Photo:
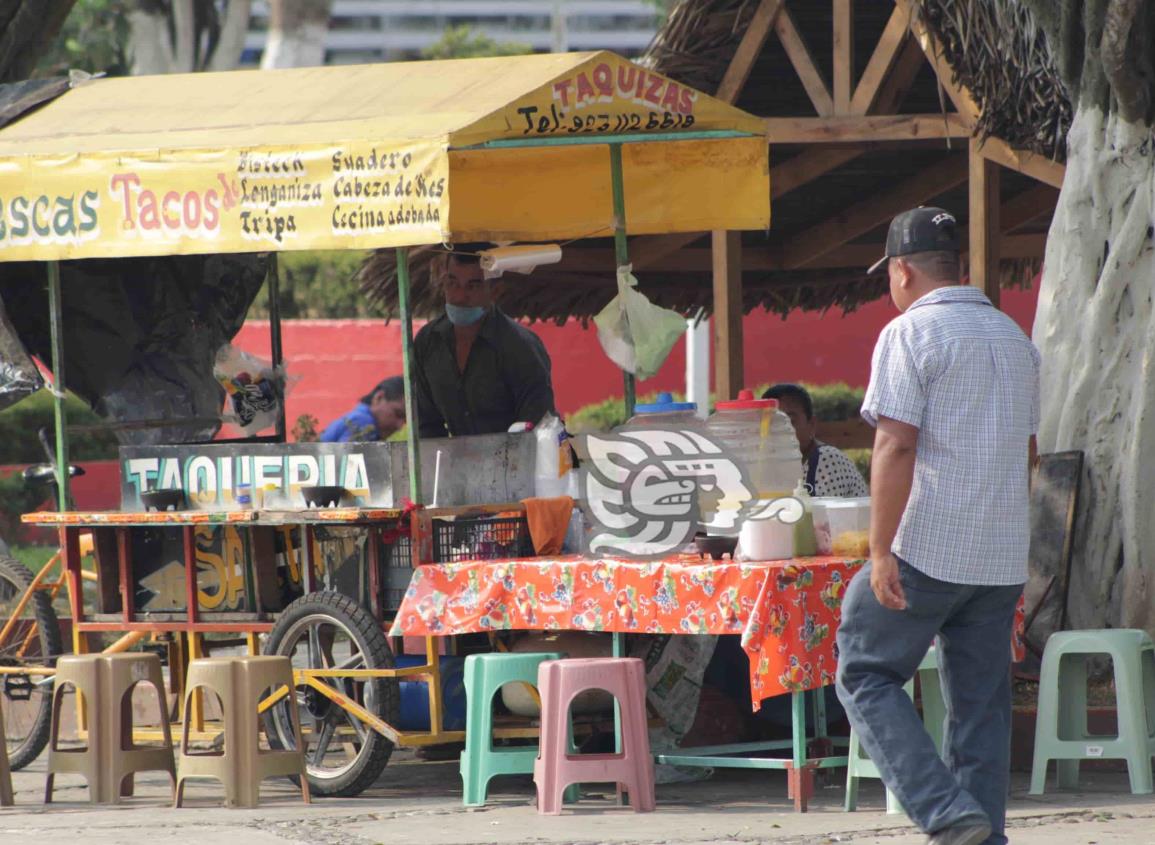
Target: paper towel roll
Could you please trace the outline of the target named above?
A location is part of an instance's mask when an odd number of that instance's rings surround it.
[[[487,278],[496,278],[508,271],[528,274],[539,265],[557,263],[561,260],[562,252],[560,245],[520,245],[501,247],[480,252],[480,264]]]

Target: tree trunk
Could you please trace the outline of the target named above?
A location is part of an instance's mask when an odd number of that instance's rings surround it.
[[[1023,0],[1048,32],[1048,40],[1075,105],[1064,183],[1050,230],[1033,336],[1042,356],[1042,420],[1039,435],[1040,452],[1080,449],[1085,453],[1085,474],[1076,521],[1068,610],[1072,627],[1142,627],[1155,632],[1155,476],[1155,326],[1152,299],[1155,282],[1155,136],[1152,127],[1155,80],[1149,71],[1155,42],[1155,2],[1151,0]]]
[[[170,73],[176,68],[173,46],[170,36],[168,15],[164,8],[158,5],[141,3],[129,12],[131,54],[132,60],[131,71],[133,75],[149,75]]]
[[[0,4],[0,82],[11,82],[27,79],[58,33],[76,0],[8,0]]]
[[[251,0],[231,0],[223,7],[224,21],[218,25],[218,7],[214,0],[138,0],[128,15],[131,30],[132,74],[138,75],[191,72],[205,70],[223,71],[235,68],[243,50],[251,12]]]
[[[261,64],[262,69],[317,66],[323,64],[325,55],[324,42],[328,30],[331,6],[331,0],[270,0],[270,15],[268,36]]]
[[[208,69],[212,71],[224,71],[236,68],[242,54],[251,14],[251,0],[230,0],[217,44],[209,63]]]
[[[1155,167],[1150,126],[1127,122],[1093,107],[1078,109],[1069,135],[1066,177],[1048,238],[1044,273],[1033,335],[1042,355],[1042,418],[1039,451],[1084,450],[1086,471],[1077,518],[1069,600],[1069,619],[1073,627],[1143,627],[1155,631],[1155,475],[1150,469],[1155,450],[1155,328],[1152,305],[1155,260],[1150,231],[1155,222]]]

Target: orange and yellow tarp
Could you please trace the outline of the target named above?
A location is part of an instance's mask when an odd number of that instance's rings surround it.
[[[628,232],[638,234],[719,229],[761,229],[769,225],[768,153],[761,120],[609,52],[261,71],[92,79],[0,131],[0,261],[197,253],[388,247],[471,240],[539,241],[609,234],[613,225],[608,145],[480,149],[487,142],[518,140],[537,144],[563,139],[715,132],[745,133],[745,137],[697,138],[623,147]]]

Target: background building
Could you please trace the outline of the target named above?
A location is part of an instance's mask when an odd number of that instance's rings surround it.
[[[499,43],[525,45],[537,52],[558,52],[608,49],[629,57],[642,53],[658,29],[660,18],[658,6],[648,0],[334,0],[325,45],[327,64],[359,63],[419,58],[424,51],[440,41],[448,29],[464,26]],[[257,65],[265,45],[268,13],[267,2],[255,2],[242,60],[244,65]]]

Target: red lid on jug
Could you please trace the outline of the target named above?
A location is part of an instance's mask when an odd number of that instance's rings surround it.
[[[776,399],[756,399],[752,390],[748,389],[741,389],[736,400],[717,402],[715,406],[716,410],[754,410],[777,409],[778,403]]]

